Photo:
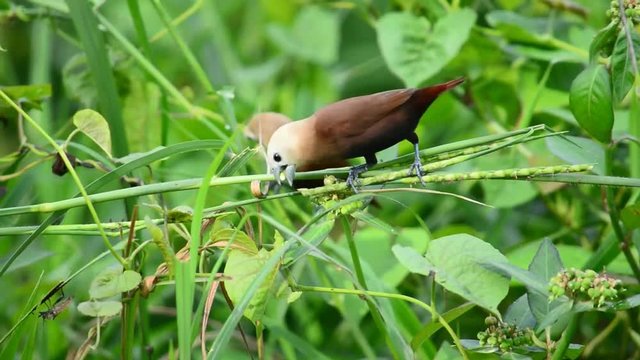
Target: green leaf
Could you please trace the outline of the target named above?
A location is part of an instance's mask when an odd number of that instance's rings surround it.
[[[90,109],[84,109],[75,113],[73,117],[73,122],[76,127],[93,141],[111,158],[111,136],[108,123],[107,122],[102,115],[95,111]]]
[[[292,29],[287,29],[278,25],[273,25],[268,28],[268,33],[272,40],[284,51],[291,55],[313,62],[324,65],[329,65],[337,61],[340,36],[339,35],[340,26],[337,13],[325,10],[316,6],[304,6],[296,18]]]
[[[622,301],[616,303],[611,307],[617,311],[622,311],[626,310],[640,306],[640,294],[636,294]]]
[[[621,218],[627,230],[634,230],[640,228],[640,203],[636,203],[636,204],[625,207],[621,212]]]
[[[392,247],[392,251],[400,263],[412,273],[420,274],[425,276],[429,276],[437,270],[434,266],[421,255],[412,248],[407,246],[395,245]]]
[[[611,57],[611,81],[613,85],[613,99],[617,102],[621,102],[631,89],[635,80],[635,71],[638,70],[633,68],[633,57],[640,58],[640,36],[632,26],[628,31],[634,48],[630,50],[627,41],[627,35],[624,29],[620,30]]]
[[[518,326],[520,328],[532,328],[536,325],[536,320],[531,311],[529,305],[528,295],[526,294],[521,296],[509,306],[504,316],[504,322]]]
[[[402,228],[399,234],[392,234],[385,230],[375,227],[368,227],[357,231],[354,235],[354,240],[358,245],[360,249],[359,254],[362,261],[367,263],[375,273],[376,277],[381,280],[384,284],[390,288],[394,288],[402,282],[409,273],[406,267],[399,263],[394,257],[389,255],[393,250],[393,246],[407,246],[411,250],[417,251],[418,257],[425,259],[421,256],[426,250],[429,239],[429,235],[423,228]],[[342,244],[345,251],[349,251],[346,242]]]
[[[524,284],[528,289],[548,296],[547,283],[543,281],[536,275],[527,270],[522,269],[507,262],[493,261],[487,261],[482,263],[482,265],[494,271],[498,271],[510,276]]]
[[[137,287],[141,280],[141,275],[135,271],[127,270],[123,272],[121,267],[117,266],[108,268],[95,277],[91,284],[89,291],[90,297],[93,299],[99,299],[114,296],[133,289]]]
[[[635,79],[635,73],[636,69],[633,68],[633,56],[640,57],[640,35],[632,26],[628,31],[633,45],[633,49],[629,49],[626,32],[623,28],[619,33],[613,51],[611,58],[611,76],[613,93],[613,97],[616,103],[621,102],[633,86]]]
[[[476,20],[476,13],[468,7],[448,14],[440,19],[432,28],[429,21],[423,17],[418,17],[409,13],[389,13],[380,18],[376,25],[378,37],[378,43],[385,61],[391,71],[401,79],[410,87],[416,87],[440,72],[458,53],[463,44],[467,41],[471,30]]]
[[[40,109],[41,103],[52,95],[51,84],[35,84],[33,85],[7,86],[0,86],[0,90],[4,92],[15,102],[21,105],[25,111],[36,108],[36,109]],[[13,117],[15,110],[5,102],[1,100],[0,105],[0,115],[3,115],[7,117]]]
[[[585,164],[594,163],[593,172],[600,175],[605,175],[605,156],[604,149],[596,142],[587,138],[571,136],[563,136],[561,137],[549,137],[545,139],[547,147],[554,155],[570,164]]]
[[[570,106],[571,110],[581,127],[597,140],[603,143],[609,143],[611,139],[611,135],[614,119],[610,79],[609,74],[604,65],[596,64],[592,64],[580,73],[573,81],[570,92]]]
[[[596,34],[591,43],[589,51],[590,62],[595,62],[597,56],[601,53],[603,57],[610,57],[616,38],[616,34],[618,31],[618,23],[610,22],[607,26],[603,28]]]
[[[262,249],[256,252],[234,249],[231,250],[228,257],[224,272],[231,280],[225,281],[225,285],[230,298],[234,304],[237,304],[243,297],[256,277],[280,246],[274,245],[274,249],[270,251]],[[264,281],[259,286],[244,312],[244,316],[254,322],[260,321],[263,315],[268,301],[271,296],[270,291],[275,280],[279,268],[279,264],[271,270]]]
[[[563,269],[563,265],[557,250],[553,244],[549,239],[545,239],[540,245],[537,252],[529,266],[529,271],[533,274],[537,275],[541,280],[548,283],[550,279]],[[547,314],[560,304],[557,300],[550,302],[547,295],[534,291],[528,290],[528,300],[531,311],[539,323]]]
[[[539,331],[546,328],[551,326],[555,323],[562,317],[572,312],[573,301],[562,301],[559,305],[555,307],[548,313],[547,313],[545,317],[539,321],[537,329]]]
[[[470,301],[490,311],[499,316],[497,306],[507,294],[509,286],[509,278],[502,272],[498,272],[486,267],[483,263],[506,263],[507,259],[501,253],[488,243],[476,237],[466,234],[456,234],[433,240],[429,243],[429,247],[425,256],[427,261],[435,268],[435,280],[446,289],[457,294]]]
[[[212,232],[210,237],[212,243],[225,242],[231,241],[233,238],[232,248],[236,250],[252,256],[258,254],[258,249],[253,239],[250,238],[247,234],[242,231],[237,230],[233,228],[221,228],[223,229],[216,230]]]
[[[100,317],[115,316],[121,311],[122,307],[122,303],[118,301],[86,301],[78,304],[78,311],[83,314],[87,316],[96,317]]]

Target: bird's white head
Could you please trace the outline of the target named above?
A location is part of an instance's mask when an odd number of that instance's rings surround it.
[[[274,132],[269,142],[267,149],[267,163],[270,171],[274,176],[277,183],[281,184],[281,175],[284,171],[285,178],[290,185],[293,184],[296,168],[299,164],[300,158],[297,144],[299,139],[296,135],[296,121],[282,126]]]

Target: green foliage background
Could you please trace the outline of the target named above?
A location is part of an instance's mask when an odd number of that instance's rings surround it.
[[[514,316],[516,309],[541,321],[554,307],[531,312],[521,296],[541,281],[546,284],[559,266],[606,270],[622,280],[629,296],[638,293],[638,190],[600,186],[607,176],[626,177],[635,188],[640,174],[640,135],[639,76],[618,25],[606,36],[596,34],[610,23],[610,2],[586,0],[503,0],[211,1],[113,1],[88,3],[81,0],[0,1],[0,89],[24,108],[44,131],[40,133],[3,99],[0,105],[0,259],[4,267],[15,253],[20,254],[0,276],[0,336],[10,336],[0,347],[0,357],[62,358],[82,345],[95,322],[78,311],[76,304],[89,300],[95,276],[117,263],[118,256],[101,255],[107,250],[96,224],[99,218],[112,245],[126,239],[134,205],[138,206],[137,256],[124,267],[150,277],[164,261],[171,267],[146,299],[122,278],[124,285],[108,291],[126,311],[103,326],[99,346],[88,355],[97,358],[158,358],[179,351],[181,357],[199,357],[199,328],[212,269],[235,277],[225,285],[234,303],[247,305],[249,310],[232,312],[219,289],[213,302],[205,339],[209,357],[232,358],[348,358],[405,357],[449,359],[462,356],[450,345],[458,339],[475,339],[490,311]],[[249,180],[269,177],[240,178],[266,172],[260,153],[242,134],[243,125],[257,112],[276,111],[300,120],[330,101],[397,88],[422,86],[461,77],[468,79],[460,88],[439,97],[417,127],[421,149],[543,124],[554,131],[567,131],[566,137],[554,136],[511,147],[450,167],[452,173],[571,164],[592,164],[595,177],[568,178],[575,184],[514,180],[451,181],[428,185],[431,189],[463,195],[493,207],[486,207],[452,196],[410,192],[381,193],[373,206],[350,217],[316,217],[318,209],[309,197],[284,196],[241,207],[243,200],[252,199]],[[620,312],[566,311],[558,322],[539,333],[539,339],[581,344],[584,358],[638,358],[640,341],[638,313],[629,302]],[[61,221],[27,245],[23,240],[55,210],[45,205],[74,197],[79,190],[70,173],[58,178],[50,171],[56,157],[52,138],[85,165],[75,169],[84,187],[108,172],[114,177],[96,192],[107,193],[108,201],[95,203],[95,216],[84,206],[70,208]],[[63,141],[75,130],[73,115],[85,107],[98,111],[108,122],[113,153],[107,154],[84,133]],[[20,320],[48,291],[81,269],[63,289],[75,302],[54,320],[41,321],[35,314]],[[142,167],[126,174],[137,184],[160,184],[153,195],[133,196],[133,188],[111,170],[142,156]],[[473,287],[455,292],[424,268],[453,272],[467,265]],[[500,265],[503,260],[531,273],[490,270],[459,256],[466,244]],[[232,178],[224,185],[198,189],[198,182],[172,187],[172,181],[215,176]],[[425,304],[434,311],[397,298],[325,291],[329,288],[401,294]],[[407,141],[378,155],[385,162],[413,151]],[[297,231],[320,248],[304,253],[297,248]],[[449,312],[450,333],[441,328],[435,315]],[[636,57],[640,51],[637,28],[628,27]],[[198,242],[201,215],[218,220],[202,229],[203,241]],[[453,239],[451,247],[430,245],[434,239]],[[157,159],[138,154],[168,147]],[[414,253],[425,255],[429,265],[408,260]],[[560,256],[541,265],[540,251],[554,255]],[[534,356],[542,358],[555,352],[550,348]],[[500,355],[468,353],[480,359]],[[414,250],[402,254],[396,244]],[[220,140],[180,145],[192,140]],[[197,259],[198,243],[206,250]],[[354,196],[340,204],[363,200]]]

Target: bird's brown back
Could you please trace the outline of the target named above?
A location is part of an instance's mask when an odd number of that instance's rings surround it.
[[[370,155],[387,148],[411,136],[423,114],[439,94],[461,83],[464,79],[457,79],[452,81],[419,89],[402,89],[394,90],[346,99],[329,105],[317,111],[313,117],[315,134],[326,147],[323,151],[327,153],[327,157],[341,156],[345,158],[349,158]]]

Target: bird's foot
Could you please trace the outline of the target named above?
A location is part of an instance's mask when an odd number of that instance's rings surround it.
[[[415,173],[423,187],[426,187],[426,184],[423,179],[424,173],[422,169],[422,165],[419,159],[416,159],[412,164],[409,169],[409,175],[413,175]]]
[[[366,164],[360,164],[362,165],[355,166],[350,169],[349,172],[346,182],[347,185],[351,187],[354,193],[358,193],[356,186],[359,182],[358,179],[358,175],[368,170],[368,165]]]

